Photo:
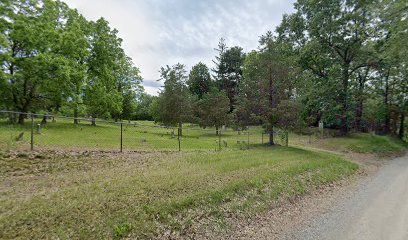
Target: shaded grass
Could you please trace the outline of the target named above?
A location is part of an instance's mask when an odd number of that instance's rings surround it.
[[[202,218],[208,219],[221,229],[227,227],[224,219],[231,214],[249,214],[261,210],[277,200],[303,194],[313,188],[351,174],[357,169],[357,165],[346,161],[338,156],[326,153],[319,153],[294,148],[274,147],[258,147],[248,151],[229,151],[217,152],[157,153],[116,156],[97,156],[77,155],[69,156],[53,155],[39,159],[34,156],[23,158],[8,156],[0,159],[0,239],[21,238],[118,238],[125,237],[150,238],[159,236],[167,229],[178,234],[187,234],[192,225],[197,224],[197,219]]]
[[[395,137],[389,136],[382,136],[365,133],[360,133],[358,134],[353,134],[347,137],[337,138],[331,138],[324,141],[323,145],[328,147],[332,149],[343,149],[355,152],[362,153],[372,153],[376,154],[383,155],[400,152],[406,150],[408,146],[408,144]]]

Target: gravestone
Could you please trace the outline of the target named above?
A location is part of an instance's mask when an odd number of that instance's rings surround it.
[[[320,120],[319,123],[319,129],[321,136],[322,139],[323,137],[324,124],[322,120]]]

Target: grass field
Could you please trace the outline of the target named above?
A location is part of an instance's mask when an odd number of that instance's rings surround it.
[[[254,212],[261,211],[277,201],[303,194],[316,187],[351,174],[357,169],[357,165],[346,161],[337,156],[326,153],[319,153],[287,147],[257,147],[248,151],[203,152],[168,153],[158,152],[122,155],[93,155],[63,154],[13,154],[2,152],[0,159],[0,239],[31,238],[55,238],[68,239],[73,238],[90,239],[130,237],[145,238],[157,237],[168,229],[173,235],[181,235],[189,233],[203,219],[208,220],[209,226],[219,230],[228,227],[225,218],[234,214],[250,214]]]
[[[358,166],[345,160],[338,155],[293,147],[269,147],[262,144],[262,128],[250,128],[250,149],[247,151],[248,137],[245,131],[240,133],[228,129],[222,135],[222,151],[214,151],[220,145],[214,129],[202,129],[186,124],[181,141],[182,152],[178,152],[178,137],[172,138],[172,129],[158,128],[151,122],[142,122],[143,126],[124,126],[123,137],[125,153],[118,154],[120,139],[120,125],[100,123],[95,128],[85,121],[76,126],[66,119],[58,119],[55,123],[51,122],[41,129],[41,134],[35,134],[35,149],[44,151],[29,152],[30,122],[23,126],[12,126],[0,121],[0,239],[30,238],[89,239],[122,238],[126,237],[143,239],[186,236],[208,230],[216,233],[228,228],[230,216],[245,216],[260,212],[282,201],[304,194],[317,187],[343,178],[354,173]],[[387,153],[406,150],[407,145],[391,137],[357,134],[344,138],[320,139],[314,135],[309,144],[309,137],[291,134],[289,144],[307,146],[339,151],[348,151],[368,153]],[[15,136],[24,131],[23,141],[15,141]],[[88,150],[104,150],[92,152]]]
[[[100,123],[96,126],[91,126],[89,122],[84,121],[77,125],[72,124],[72,120],[58,118],[56,122],[49,121],[49,123],[41,128],[40,134],[34,133],[34,149],[63,150],[93,150],[116,151],[120,150],[120,124]],[[268,135],[262,136],[262,127],[252,127],[247,131],[235,131],[226,128],[221,135],[221,141],[214,128],[203,129],[194,125],[184,124],[183,135],[180,141],[181,151],[218,150],[220,146],[224,149],[246,149],[250,147],[255,147],[267,142]],[[321,148],[332,150],[357,152],[364,153],[385,154],[406,150],[407,144],[396,138],[388,136],[381,136],[363,133],[342,137],[320,139],[318,135],[313,135],[309,141],[309,137],[304,135],[290,134],[289,145],[316,145]],[[124,125],[122,138],[124,151],[141,150],[155,150],[178,151],[177,129],[157,127],[153,122],[142,121],[135,125]],[[31,123],[27,122],[24,126],[16,125],[8,125],[4,119],[0,121],[0,149],[30,149],[30,143]],[[23,141],[15,141],[16,136],[24,132]],[[277,135],[274,140],[279,144],[284,145],[284,141]],[[41,119],[36,119],[35,126],[39,124]]]
[[[39,135],[35,129],[34,140],[35,148],[44,149],[57,149],[62,148],[66,149],[105,150],[116,151],[120,149],[120,125],[107,123],[98,123],[97,126],[91,126],[89,122],[82,122],[77,125],[73,125],[72,120],[62,119],[57,119],[57,122],[50,122],[41,129]],[[242,131],[240,132],[229,129],[222,131],[221,138],[221,145],[219,142],[220,138],[216,134],[215,129],[211,128],[203,129],[186,123],[183,128],[183,134],[180,145],[182,150],[213,150],[218,149],[220,144],[222,148],[230,148],[237,149],[247,148],[248,142],[252,145],[257,145],[262,143],[262,128],[258,127],[254,127],[250,129],[248,138],[248,131]],[[156,127],[152,122],[145,121],[137,123],[142,125],[123,125],[123,150],[159,150],[178,151],[177,129]],[[27,122],[24,126],[16,125],[10,125],[4,120],[0,122],[0,147],[11,149],[26,149],[30,147],[31,122]],[[15,141],[16,137],[24,131],[24,136],[22,141]],[[36,119],[35,126],[40,123],[40,119]]]

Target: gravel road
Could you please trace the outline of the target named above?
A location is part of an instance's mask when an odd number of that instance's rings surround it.
[[[327,211],[303,222],[299,228],[289,235],[288,239],[321,239],[328,240],[332,239],[341,240],[381,240],[404,240],[408,239],[408,154],[403,157],[397,158],[388,162],[375,174],[361,183],[356,189],[341,196],[334,202]]]

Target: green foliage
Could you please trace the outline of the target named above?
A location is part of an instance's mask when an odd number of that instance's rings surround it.
[[[190,91],[193,95],[197,95],[200,100],[203,96],[203,95],[209,92],[213,85],[208,67],[204,64],[200,62],[197,65],[193,66],[192,70],[190,71],[189,78],[187,82]]]
[[[235,112],[238,125],[243,126],[263,124],[267,120],[265,119],[269,113],[267,93],[267,82],[261,67],[261,53],[252,50],[247,56],[243,68],[243,74],[244,78],[241,82],[239,90],[239,95],[237,98],[237,106]]]
[[[204,127],[210,127],[215,126],[217,129],[224,125],[227,125],[229,118],[229,100],[225,92],[214,89],[211,92],[204,94],[202,98],[197,102],[197,106],[200,125]]]
[[[34,111],[60,112],[63,107],[72,109],[73,116],[77,117],[85,108],[89,115],[101,117],[113,117],[130,116],[130,112],[134,110],[131,106],[136,94],[140,89],[141,80],[138,69],[133,66],[130,58],[126,56],[121,46],[121,40],[117,36],[117,31],[110,29],[108,22],[103,19],[93,22],[89,22],[75,10],[69,8],[66,4],[59,1],[45,0],[23,1],[23,0],[5,2],[0,5],[1,22],[0,55],[1,66],[0,77],[0,97],[5,108],[24,112]],[[25,120],[22,114],[19,119],[20,124]]]
[[[125,237],[131,229],[131,225],[124,223],[125,224],[120,224],[115,226],[114,229],[114,237],[117,239],[121,239]]]
[[[155,103],[157,98],[157,97],[149,95],[150,94],[145,93],[141,93],[137,98],[137,100],[135,114],[134,118],[138,120],[147,120],[151,121],[154,119],[152,114],[151,109],[154,101]]]
[[[136,98],[135,91],[140,83],[139,70],[132,65],[130,58],[126,56],[121,46],[122,40],[117,37],[117,30],[111,30],[107,21],[102,18],[92,24],[93,31],[92,43],[91,41],[92,50],[89,61],[89,71],[88,69],[89,78],[85,94],[85,100],[88,107],[89,114],[94,117],[114,117],[117,119],[123,117],[124,103],[128,104],[125,109],[126,111],[126,117],[130,117],[129,111],[132,111],[132,102]]]
[[[406,0],[361,1],[353,0],[328,1],[298,0],[295,4],[295,12],[284,16],[275,33],[269,32],[259,38],[259,48],[246,54],[240,46],[228,47],[224,39],[220,38],[215,59],[212,80],[208,67],[200,62],[192,68],[188,76],[182,64],[161,69],[161,76],[165,83],[164,89],[157,99],[142,93],[140,72],[125,53],[117,29],[112,29],[105,19],[89,21],[62,2],[50,0],[15,1],[5,0],[0,5],[0,108],[25,112],[64,113],[75,117],[88,116],[115,119],[153,119],[168,126],[180,125],[184,122],[199,123],[203,126],[216,126],[228,119],[230,124],[239,127],[251,125],[263,125],[270,133],[276,123],[283,128],[291,128],[292,123],[279,124],[275,112],[282,101],[290,101],[301,105],[296,108],[302,120],[310,126],[316,126],[322,120],[327,128],[339,129],[345,135],[351,127],[358,131],[398,135],[402,140],[406,134],[408,74],[408,44],[408,23]],[[224,115],[224,98],[212,91],[213,86],[229,98],[229,116]],[[26,116],[10,116],[10,121],[23,123]],[[218,112],[209,108],[210,103],[217,107]],[[213,102],[218,98],[221,102]]]
[[[387,39],[384,43],[384,48],[383,57],[388,60],[395,61],[403,60],[406,63],[408,56],[408,48],[406,44],[408,40],[408,34],[406,30],[408,26],[407,12],[408,8],[405,0],[384,0],[380,3],[378,14],[382,20],[380,26],[385,30],[384,34],[386,34]]]
[[[219,89],[225,91],[230,101],[230,112],[234,109],[235,102],[236,102],[235,98],[238,93],[238,87],[242,79],[242,67],[246,56],[241,47],[237,46],[228,48],[225,42],[225,39],[221,38],[216,51],[218,52],[218,56],[216,56],[215,67],[213,70],[215,74],[214,78]]]
[[[295,5],[296,11],[293,15],[285,17],[281,25],[278,29],[281,41],[291,41],[296,50],[294,53],[299,55],[298,61],[304,70],[311,73],[312,81],[318,82],[325,93],[334,93],[329,89],[334,86],[338,94],[325,94],[329,99],[322,99],[318,102],[327,106],[334,101],[339,103],[340,108],[338,114],[340,121],[339,127],[347,134],[349,121],[349,106],[350,84],[351,76],[354,72],[363,67],[368,65],[372,60],[370,52],[370,42],[373,38],[374,31],[372,23],[375,19],[371,11],[374,3],[369,1],[362,2],[358,1],[339,1],[335,2],[325,1],[298,1]],[[325,106],[315,106],[313,111],[318,112],[326,111]],[[334,85],[330,82],[333,81]]]
[[[295,5],[296,13],[284,16],[281,24],[277,29],[277,40],[287,46],[284,50],[303,71],[297,75],[296,88],[297,96],[302,104],[302,117],[311,125],[317,126],[318,122],[322,120],[327,127],[341,129],[344,134],[352,127],[359,131],[373,130],[384,133],[398,133],[404,135],[403,119],[406,114],[406,92],[407,76],[404,71],[406,65],[407,47],[401,43],[407,38],[406,30],[407,24],[405,1],[327,1],[319,1],[299,0]],[[400,122],[398,127],[390,123]]]
[[[165,69],[162,66],[161,72],[161,76],[164,81],[164,90],[160,93],[154,114],[156,117],[155,121],[161,122],[167,126],[174,126],[178,125],[180,127],[183,122],[189,122],[192,118],[192,109],[193,97],[190,93],[186,85],[187,77],[186,73],[185,66],[179,63],[170,68],[168,65]]]
[[[298,128],[301,124],[301,122],[299,116],[300,110],[300,106],[297,102],[286,100],[284,100],[279,103],[279,105],[274,109],[273,113],[275,124],[278,127],[285,130],[286,131],[290,130],[292,131]]]
[[[36,109],[47,103],[47,100],[56,96],[55,92],[58,87],[63,91],[68,76],[66,66],[66,60],[58,54],[59,47],[58,44],[62,37],[61,32],[61,28],[58,23],[68,18],[67,14],[68,10],[67,6],[61,2],[47,1],[41,1],[43,3],[42,8],[37,7],[40,3],[40,1],[15,1],[7,5],[2,7],[8,19],[7,23],[3,29],[1,49],[2,57],[2,78],[6,80],[5,85],[1,94],[7,108],[25,112]],[[20,117],[20,123],[24,122],[24,118]]]
[[[248,54],[244,64],[243,70],[244,78],[240,85],[240,91],[238,107],[235,112],[237,117],[238,124],[242,126],[254,124],[262,124],[268,132],[272,132],[278,116],[274,113],[274,109],[279,106],[281,101],[290,99],[292,97],[293,81],[292,74],[294,70],[293,66],[283,51],[284,45],[276,41],[277,40],[269,33],[261,38],[261,46],[259,52],[254,51]],[[270,144],[273,144],[273,137],[271,134]],[[298,114],[297,112],[292,114]]]
[[[160,100],[158,97],[153,99],[151,104],[150,105],[149,109],[149,113],[152,117],[155,123],[160,122],[161,114],[160,110],[161,106]]]

